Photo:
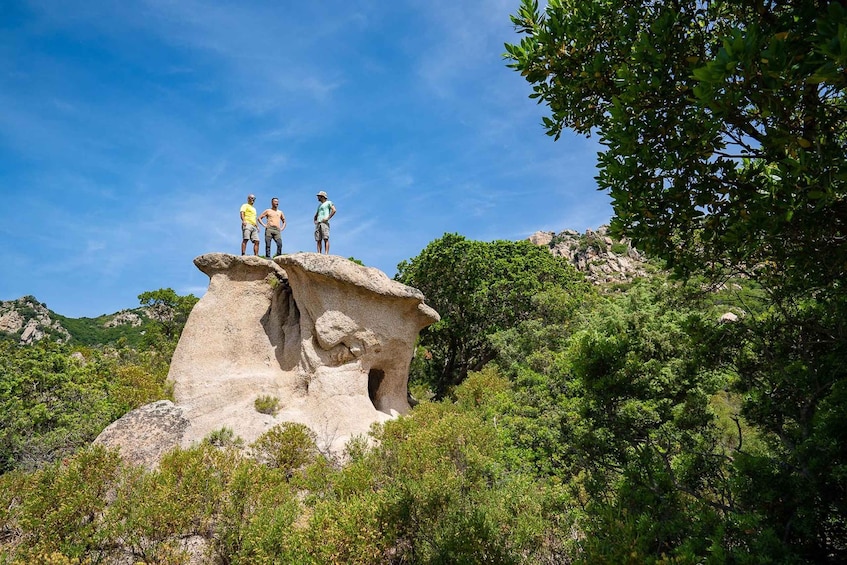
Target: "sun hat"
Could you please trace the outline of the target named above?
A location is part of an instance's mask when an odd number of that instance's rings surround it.
[[[317,196],[322,196],[326,198],[328,198],[328,196],[326,192],[324,191],[319,191],[317,194]]]

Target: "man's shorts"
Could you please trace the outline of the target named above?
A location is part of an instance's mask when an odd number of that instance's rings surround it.
[[[259,242],[259,231],[257,226],[252,224],[247,223],[243,225],[242,229],[243,233],[243,240],[250,240],[254,242]]]
[[[328,240],[330,235],[330,227],[328,222],[320,222],[316,224],[315,231],[315,241]]]

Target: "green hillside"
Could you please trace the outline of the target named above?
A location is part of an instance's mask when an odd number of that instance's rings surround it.
[[[585,241],[549,234],[547,248],[524,241],[477,241],[447,233],[398,266],[398,281],[420,288],[442,319],[421,331],[409,381],[417,406],[350,442],[342,457],[327,451],[307,428],[289,423],[272,428],[249,446],[224,427],[196,446],[172,451],[152,470],[131,466],[112,451],[88,446],[99,429],[128,409],[167,395],[166,366],[194,300],[166,289],[141,296],[142,304],[167,305],[175,315],[158,319],[138,349],[122,344],[78,350],[68,343],[0,344],[0,563],[79,563],[532,564],[838,564],[847,562],[847,24],[844,1],[721,1],[689,2],[521,0],[512,21],[521,41],[506,45],[506,58],[544,108],[543,127],[556,140],[567,130],[599,138],[597,186],[610,195],[614,212],[608,235]],[[650,262],[639,276],[612,277],[599,261],[631,255],[630,241]],[[574,262],[593,266],[589,279]]]
[[[95,318],[70,318],[51,312],[51,316],[59,322],[71,335],[70,343],[76,345],[92,346],[101,345],[114,345],[122,341],[131,347],[137,347],[141,345],[143,337],[149,328],[149,321],[142,308],[129,311],[139,316],[143,323],[139,325],[126,324],[108,325],[116,315],[102,315]]]

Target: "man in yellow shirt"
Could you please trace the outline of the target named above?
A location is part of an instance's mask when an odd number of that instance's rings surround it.
[[[241,248],[241,255],[245,255],[247,241],[252,239],[254,251],[254,255],[258,256],[259,246],[259,231],[257,225],[257,212],[253,205],[255,201],[255,196],[251,193],[247,198],[247,202],[240,207],[240,216],[242,224],[242,230],[243,238]]]

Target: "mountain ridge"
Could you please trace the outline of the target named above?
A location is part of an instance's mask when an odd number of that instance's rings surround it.
[[[92,318],[70,318],[54,312],[32,295],[26,295],[13,300],[0,301],[0,339],[12,340],[22,345],[31,345],[43,339],[48,338],[60,343],[71,343],[81,345],[99,345],[112,344],[123,338],[131,345],[137,344],[145,333],[146,323],[152,318],[147,307],[126,309]]]

